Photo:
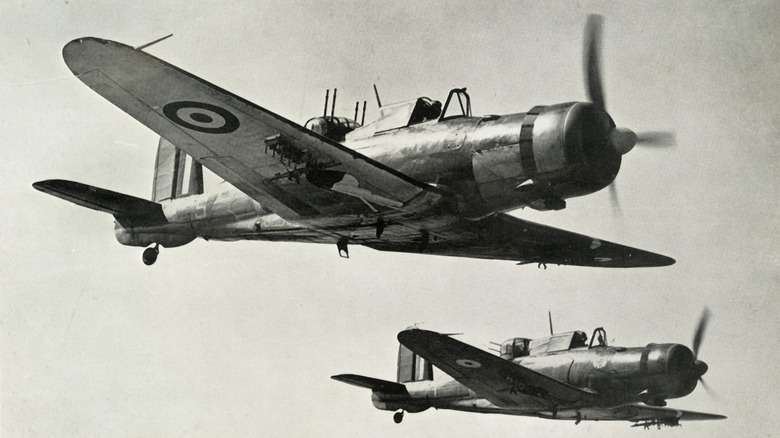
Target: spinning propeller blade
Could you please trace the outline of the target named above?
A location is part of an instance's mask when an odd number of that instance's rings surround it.
[[[676,139],[674,133],[663,131],[648,131],[637,134],[637,145],[644,147],[667,148],[676,146]]]
[[[584,41],[583,65],[586,89],[590,101],[603,110],[606,110],[602,81],[601,68],[601,37],[604,19],[601,15],[590,14],[586,23]]]
[[[704,336],[709,319],[711,315],[711,312],[706,306],[701,316],[696,330],[694,336],[692,347],[694,357],[698,357],[698,351]]]
[[[692,351],[694,355],[694,360],[696,372],[698,375],[698,381],[712,398],[717,398],[716,394],[711,390],[702,377],[707,372],[708,368],[706,363],[698,359],[698,355],[711,314],[710,309],[705,307],[700,318],[693,338]]]
[[[590,101],[601,110],[606,112],[606,105],[601,68],[601,58],[602,36],[604,21],[604,16],[592,14],[588,16],[585,28],[583,50],[583,69],[586,92]],[[615,152],[621,155],[628,153],[636,145],[662,148],[674,146],[675,142],[674,134],[669,132],[651,131],[637,134],[627,128],[615,127],[608,133],[608,142]],[[610,197],[613,210],[619,213],[620,208],[614,181],[610,186]]]

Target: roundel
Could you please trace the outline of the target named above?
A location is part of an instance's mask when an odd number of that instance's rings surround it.
[[[229,111],[221,107],[211,104],[201,102],[189,101],[179,101],[169,103],[163,107],[163,112],[166,117],[175,123],[189,129],[201,132],[213,134],[223,134],[230,133],[238,129],[240,123],[237,117]]]
[[[455,363],[463,367],[470,368],[477,368],[481,367],[481,363],[477,361],[468,359],[458,359]]]

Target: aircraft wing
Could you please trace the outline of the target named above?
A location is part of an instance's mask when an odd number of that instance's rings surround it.
[[[725,419],[726,417],[722,415],[682,410],[665,407],[656,407],[639,404],[631,404],[608,408],[584,408],[576,410],[563,410],[557,413],[555,419],[576,419],[578,412],[582,420],[611,421],[630,421],[639,422],[634,426],[667,425],[676,425],[681,421],[693,421]],[[541,415],[546,418],[546,415]]]
[[[390,210],[414,214],[434,203],[441,196],[437,189],[417,181],[309,130],[144,52],[117,42],[88,37],[71,41],[63,48],[63,58],[74,74],[89,87],[273,212],[288,220],[312,218],[355,216],[365,212]]]
[[[399,342],[479,395],[499,406],[534,406],[540,409],[549,409],[561,405],[571,405],[592,398],[592,394],[464,343],[447,336],[435,332],[417,329],[408,329],[397,334]]]
[[[519,219],[507,214],[500,214],[477,221],[462,221],[437,229],[430,229],[431,236],[426,242],[416,241],[404,241],[370,242],[365,245],[378,250],[421,253],[474,258],[511,260],[523,264],[530,263],[570,265],[601,267],[642,267],[667,266],[675,263],[674,259],[650,252]]]

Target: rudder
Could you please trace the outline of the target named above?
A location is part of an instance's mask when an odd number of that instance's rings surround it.
[[[433,380],[433,365],[403,345],[399,344],[397,371],[397,383],[403,383],[420,381]]]
[[[159,143],[155,166],[153,185],[152,201],[157,202],[184,197],[195,194],[202,194],[204,190],[202,165],[161,136]]]

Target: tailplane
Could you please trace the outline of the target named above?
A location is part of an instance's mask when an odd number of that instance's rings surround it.
[[[116,220],[115,235],[120,244],[140,247],[154,245],[143,252],[143,260],[146,265],[154,264],[159,252],[159,246],[168,247],[181,246],[194,240],[196,236],[191,226],[187,222],[171,223],[165,216],[161,202],[203,193],[204,189],[202,165],[161,137],[159,142],[154,174],[152,201],[76,182],[64,180],[47,180],[34,183],[33,187],[38,190],[81,206],[113,215]]]
[[[404,395],[408,396],[408,393],[404,384],[374,378],[351,374],[342,374],[333,376],[331,378],[338,381],[360,387],[371,389],[372,391],[381,392],[387,394]]]
[[[120,224],[128,226],[133,225],[143,225],[147,226],[164,224],[168,222],[159,203],[112,191],[72,181],[52,179],[34,183],[33,187],[42,192],[71,202],[80,206],[107,213],[112,214]]]
[[[350,374],[332,375],[332,379],[345,383],[372,390],[372,403],[379,410],[396,411],[393,418],[396,423],[400,423],[404,416],[404,412],[422,412],[430,407],[424,399],[419,398],[419,386],[412,392],[418,392],[418,396],[412,396],[407,387],[407,383],[433,380],[433,368],[430,363],[403,345],[399,345],[397,376],[397,382]]]

